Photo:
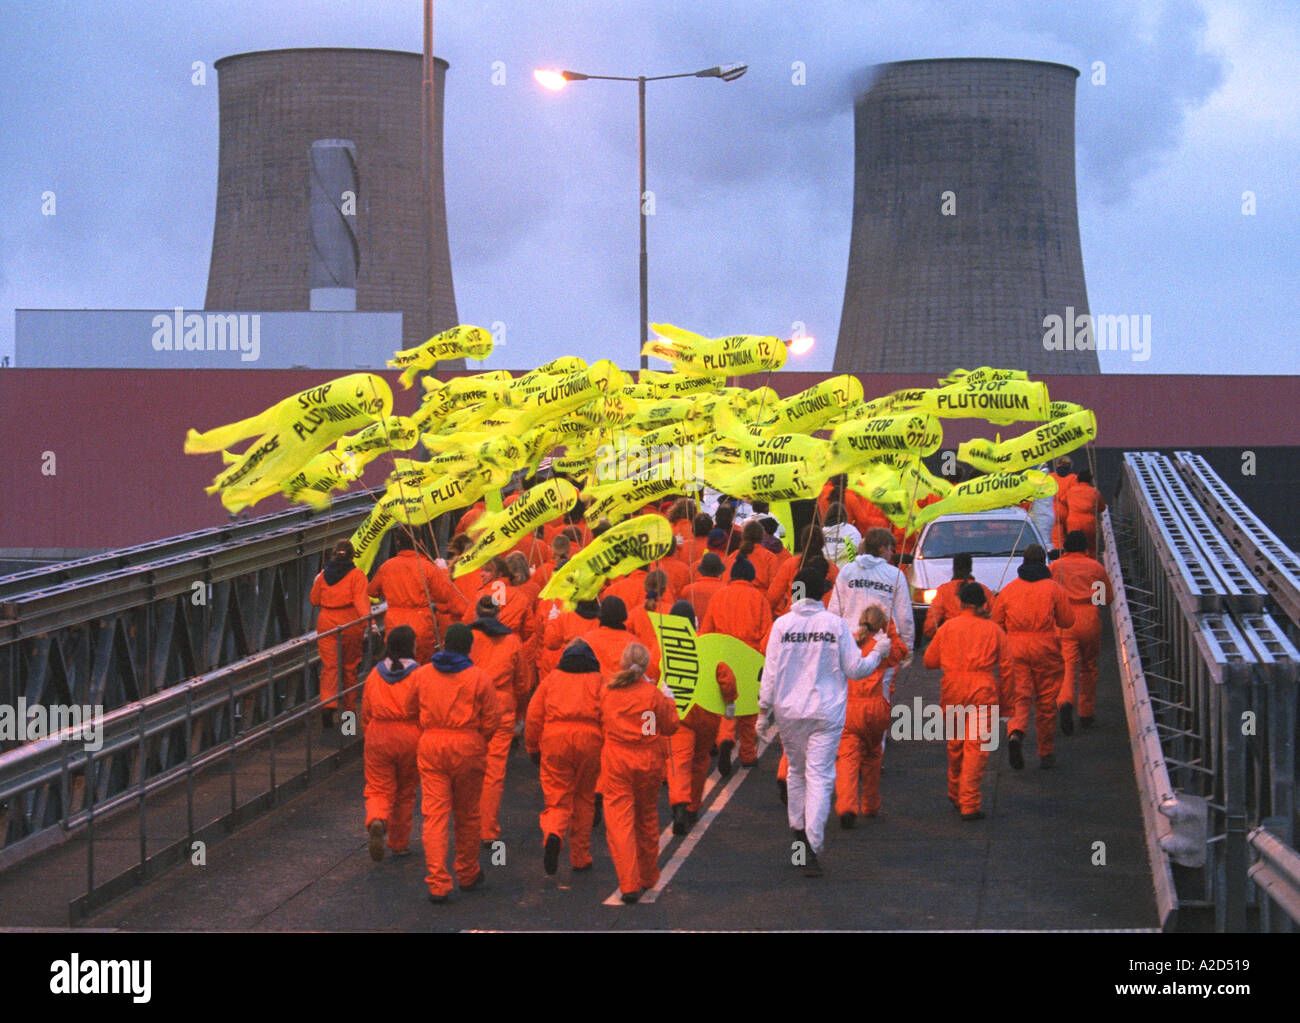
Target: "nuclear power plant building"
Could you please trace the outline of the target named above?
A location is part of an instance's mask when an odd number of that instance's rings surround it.
[[[435,137],[426,155],[422,136],[422,54],[371,49],[305,48],[244,53],[218,59],[220,127],[217,204],[205,308],[227,310],[344,310],[401,312],[401,347],[413,347],[457,323],[446,223],[441,135],[446,61],[435,61]],[[432,174],[426,174],[425,156],[432,161]]]
[[[1088,313],[1076,206],[1074,116],[1076,68],[1035,61],[974,58],[908,61],[885,64],[855,105],[855,170],[852,237],[834,372],[943,372],[986,365],[1023,369],[1033,374],[1098,373],[1095,350],[1055,350],[1044,344],[1046,318]]]

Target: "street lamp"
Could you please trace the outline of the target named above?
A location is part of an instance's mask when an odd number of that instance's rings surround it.
[[[649,338],[648,317],[648,264],[646,242],[646,218],[645,205],[646,183],[645,132],[645,87],[647,82],[687,77],[717,78],[727,82],[734,81],[747,72],[747,65],[732,63],[692,72],[668,75],[627,77],[619,76],[589,75],[569,70],[538,69],[534,71],[534,79],[546,88],[557,91],[572,81],[603,80],[636,82],[638,86],[638,138],[640,242],[640,297],[641,343],[639,351],[643,351]],[[639,366],[644,371],[648,366],[648,357],[641,353]]]

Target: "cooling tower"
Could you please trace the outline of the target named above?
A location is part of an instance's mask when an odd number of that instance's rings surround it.
[[[424,172],[422,133],[422,56],[418,53],[365,49],[308,48],[253,52],[218,59],[220,124],[217,203],[206,307],[224,310],[308,310],[312,288],[324,283],[313,253],[312,146],[322,139],[348,140],[355,163],[355,215],[347,218],[356,252],[356,310],[402,312],[402,347],[413,347],[457,322],[445,216],[441,131],[446,61],[436,60],[435,107],[436,136],[431,149],[435,232],[429,237],[429,189]],[[311,353],[304,352],[303,364],[311,364]],[[322,227],[318,196],[317,229]]]
[[[879,66],[877,78],[855,104],[855,185],[850,255],[834,372],[942,372],[985,365],[1026,369],[1032,374],[1098,373],[1096,351],[1048,349],[1046,318],[1088,313],[1077,217],[1074,153],[1074,104],[1077,69],[1058,64],[1003,59],[944,59],[896,62]]]

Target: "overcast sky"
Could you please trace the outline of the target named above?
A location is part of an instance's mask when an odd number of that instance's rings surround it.
[[[790,368],[830,369],[843,298],[853,192],[853,99],[870,64],[899,59],[977,56],[1059,61],[1079,68],[1076,111],[1079,212],[1088,295],[1093,312],[1152,316],[1151,358],[1138,364],[1125,353],[1100,353],[1103,372],[1298,373],[1299,223],[1295,179],[1300,167],[1300,5],[1290,0],[689,0],[443,0],[436,5],[435,52],[449,62],[445,128],[446,193],[456,298],[462,322],[507,325],[507,344],[484,365],[520,369],[563,353],[633,362],[638,332],[635,85],[582,82],[556,95],[536,86],[530,72],[540,66],[622,75],[675,73],[731,61],[749,63],[750,72],[736,83],[689,79],[651,84],[648,91],[648,183],[658,201],[649,229],[651,316],[711,335],[736,332],[788,334],[801,321],[819,344]],[[212,0],[2,0],[0,15],[0,355],[12,354],[15,307],[201,308],[204,299],[215,205],[218,77],[211,62],[230,53],[304,45],[421,49],[420,0],[283,0],[274,4]],[[196,59],[209,66],[206,86],[190,84]],[[45,191],[56,193],[56,216],[40,212]],[[1096,62],[1104,63],[1105,84],[1093,84]],[[1255,213],[1243,214],[1245,192],[1254,194]],[[807,84],[795,84],[795,62],[802,62]]]

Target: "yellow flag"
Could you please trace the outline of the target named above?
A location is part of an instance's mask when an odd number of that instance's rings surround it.
[[[1041,382],[1016,379],[979,379],[972,381],[969,376],[947,387],[928,391],[919,407],[941,418],[982,418],[995,423],[1007,423],[1022,420],[1036,421],[1048,419],[1050,414],[1050,399],[1046,385]]]
[[[1023,370],[999,369],[984,366],[972,371],[968,371],[964,369],[955,369],[947,376],[939,380],[940,387],[966,381],[973,383],[988,380],[1027,380],[1027,372]]]
[[[391,390],[382,377],[367,373],[357,373],[341,377],[286,398],[255,416],[203,432],[188,430],[183,449],[188,454],[212,453],[226,449],[243,439],[258,436],[265,437],[279,432],[299,434],[312,432],[312,427],[357,413],[354,429],[388,413],[392,406]]]
[[[355,480],[360,478],[367,464],[379,455],[379,450],[353,454],[345,454],[335,450],[327,450],[316,456],[301,471],[284,481],[279,488],[284,497],[291,501],[305,504],[316,510],[322,510],[330,505],[333,490],[345,489]]]
[[[729,475],[707,474],[706,478],[711,485],[725,494],[750,502],[757,501],[774,502],[816,498],[829,475],[825,470],[812,467],[805,462],[800,461],[768,466],[746,468]]]
[[[649,341],[643,348],[642,354],[668,359],[678,369],[695,374],[740,375],[778,370],[786,363],[787,347],[784,341],[773,336],[739,335],[709,339],[667,324],[651,324],[651,329],[669,341]]]
[[[357,433],[340,438],[334,446],[337,451],[347,454],[358,454],[362,452],[406,451],[419,444],[419,427],[412,418],[403,416],[389,416],[383,420],[373,423]]]
[[[767,435],[808,433],[821,428],[845,407],[863,400],[863,386],[856,377],[845,374],[827,379],[778,403],[775,409],[776,421],[766,428]]]
[[[1041,497],[1053,495],[1057,490],[1056,481],[1049,475],[1032,469],[1017,473],[990,473],[955,486],[948,496],[921,509],[916,515],[915,522],[918,527],[945,514],[987,510],[1008,507]]]
[[[527,533],[565,514],[574,504],[578,497],[577,489],[566,480],[552,479],[531,488],[499,513],[481,516],[470,530],[475,542],[456,561],[453,575],[458,577],[479,567],[495,555],[510,549]]]
[[[936,417],[925,411],[895,413],[842,424],[832,431],[831,450],[836,465],[842,469],[848,469],[886,453],[905,452],[924,456],[931,454],[941,446],[943,437],[942,428]]]
[[[995,443],[982,438],[959,444],[957,458],[984,472],[1014,472],[1048,461],[1095,440],[1097,426],[1094,414],[1090,410],[1082,409],[1077,412],[1059,419],[1054,419],[1017,437]]]
[[[438,361],[461,358],[486,359],[493,349],[493,338],[490,332],[480,327],[465,325],[458,325],[433,337],[417,347],[396,352],[393,359],[387,361],[388,366],[404,369],[399,379],[403,388],[410,388],[420,370],[433,367]]]
[[[587,522],[593,526],[605,518],[613,524],[637,512],[647,504],[669,496],[683,494],[689,489],[697,489],[699,485],[678,479],[649,478],[641,480],[634,479],[595,488],[588,492],[591,502],[584,514]]]
[[[338,380],[320,389],[327,391],[322,403],[300,408],[293,418],[280,418],[273,431],[263,435],[221,473],[205,491],[210,494],[220,492],[223,505],[233,514],[278,491],[283,482],[306,467],[312,459],[344,434],[367,425],[375,419],[386,417],[391,409],[391,392],[383,378],[361,375],[369,378],[345,389],[337,386]],[[318,399],[294,396],[309,403]]]
[[[579,600],[595,598],[606,581],[626,575],[638,568],[672,554],[675,546],[675,538],[667,519],[658,515],[645,515],[630,519],[615,526],[597,538],[553,574],[539,596],[544,599],[559,599],[566,608],[571,608]]]

